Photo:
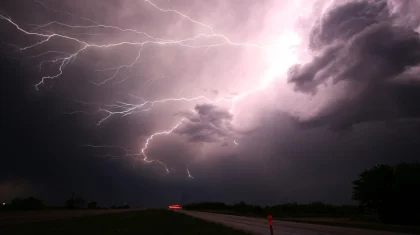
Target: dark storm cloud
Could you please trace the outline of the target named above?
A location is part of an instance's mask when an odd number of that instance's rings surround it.
[[[353,37],[346,43],[326,47],[320,56],[314,58],[312,62],[304,65],[295,65],[289,72],[289,81],[295,84],[297,89],[305,91],[312,91],[316,89],[318,85],[323,83],[330,78],[335,82],[342,80],[349,80],[356,81],[368,84],[388,80],[402,73],[408,68],[418,65],[420,61],[420,41],[419,34],[411,30],[399,27],[395,27],[388,24],[381,23],[368,28]]]
[[[321,85],[332,81],[334,86],[337,82],[345,81],[350,85],[342,92],[353,93],[362,90],[355,99],[348,99],[329,107],[318,117],[311,121],[314,123],[328,123],[334,126],[348,126],[358,122],[377,120],[382,120],[405,117],[418,117],[420,114],[417,101],[420,97],[420,80],[412,79],[409,85],[397,77],[406,76],[416,77],[416,69],[408,75],[404,75],[410,70],[420,65],[420,36],[413,28],[394,24],[395,16],[391,16],[385,1],[360,1],[346,4],[335,8],[313,29],[310,40],[312,49],[320,53],[310,62],[306,64],[293,66],[289,72],[289,82],[295,85],[295,90],[316,94]]]
[[[219,158],[211,162],[204,162],[199,166],[194,166],[196,179],[205,180],[207,189],[231,202],[242,200],[253,203],[268,204],[273,204],[297,201],[306,203],[319,200],[334,203],[349,203],[351,196],[351,183],[364,168],[379,163],[393,163],[401,161],[411,161],[418,159],[420,138],[417,133],[420,129],[419,120],[402,120],[390,123],[381,122],[360,124],[355,126],[352,131],[338,132],[321,127],[301,128],[302,123],[286,113],[265,112],[260,119],[264,124],[255,129],[252,134],[246,135],[239,139],[238,152],[223,158]]]
[[[320,56],[314,57],[311,63],[305,64],[304,65],[298,64],[293,66],[289,71],[289,81],[296,84],[296,89],[300,91],[307,92],[315,92],[318,85],[319,85],[327,78],[323,77],[326,71],[330,70],[333,62],[331,58],[336,58],[342,50],[341,47],[343,45],[338,45],[336,46],[332,46],[325,49]]]
[[[233,129],[231,125],[232,117],[228,110],[209,104],[204,104],[200,105],[196,105],[194,113],[187,116],[185,121],[183,123],[179,128],[174,131],[177,133],[186,136],[189,141],[194,142],[214,142],[221,141],[227,137],[231,136],[233,132]]]
[[[320,19],[317,25],[312,30],[310,37],[310,47],[313,49],[320,49],[338,40],[347,40],[360,32],[364,29],[374,24],[388,20],[388,16],[389,14],[387,6],[387,2],[383,0],[377,1],[359,1],[351,2],[339,7],[335,8],[328,12],[324,17]]]

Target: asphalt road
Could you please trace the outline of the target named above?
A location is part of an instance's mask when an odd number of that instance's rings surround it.
[[[4,225],[13,224],[23,224],[31,222],[48,221],[52,220],[73,218],[85,216],[97,215],[106,214],[117,213],[121,213],[133,211],[138,211],[142,209],[117,209],[109,210],[103,209],[101,210],[68,210],[46,211],[20,212],[0,213],[0,226]]]
[[[274,235],[404,235],[401,233],[397,233],[380,231],[366,230],[361,229],[332,226],[310,224],[302,223],[279,221],[273,220]],[[269,235],[270,233],[268,225],[268,220],[264,219],[230,215],[226,215],[191,211],[184,211],[183,209],[182,213],[208,221],[219,223],[227,226],[260,235]]]

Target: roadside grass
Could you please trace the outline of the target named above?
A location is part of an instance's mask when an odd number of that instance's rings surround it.
[[[323,216],[315,216],[312,218],[293,218],[282,216],[283,217],[272,218],[275,220],[290,222],[294,222],[303,223],[324,225],[363,229],[370,230],[382,231],[403,233],[420,234],[420,226],[413,226],[395,225],[383,224],[378,222],[366,221],[353,221],[348,217],[338,217],[342,221],[335,221],[334,218],[329,218],[332,220],[324,219],[319,219]],[[211,213],[232,215],[249,217],[260,218],[267,218],[253,213],[248,213],[242,214],[234,211],[224,210],[199,210],[202,212],[206,212]]]
[[[420,234],[420,227],[413,226],[393,225],[383,224],[370,222],[372,223],[359,223],[332,221],[321,221],[306,219],[296,219],[283,218],[278,220],[284,221],[304,223],[324,225],[344,227],[364,229],[371,230],[383,231],[392,232],[405,233],[416,234]]]
[[[146,210],[144,211],[130,212],[114,214],[110,214],[91,216],[86,216],[77,218],[38,222],[34,222],[25,224],[4,225],[0,227],[1,234],[14,235],[34,234],[51,235],[71,235],[94,235],[98,234],[105,235],[116,234],[120,235],[133,234],[150,234],[154,235],[167,234],[175,234],[190,235],[194,234],[211,235],[217,234],[224,235],[245,235],[249,233],[232,229],[219,224],[208,222],[179,213],[171,211],[161,210]]]

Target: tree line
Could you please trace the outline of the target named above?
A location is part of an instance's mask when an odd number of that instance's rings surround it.
[[[128,209],[131,207],[127,204],[121,205],[112,205],[109,207],[100,207],[96,201],[90,201],[88,202],[80,196],[76,196],[73,192],[72,197],[65,201],[64,205],[60,207],[49,207],[41,200],[34,197],[22,198],[13,198],[10,202],[0,205],[0,211],[30,211],[35,210],[56,209]]]
[[[289,203],[262,207],[260,206],[247,204],[243,201],[232,204],[227,204],[219,202],[208,202],[191,204],[182,206],[185,209],[208,211],[242,215],[261,216],[265,216],[268,214],[278,217],[343,217],[364,218],[365,221],[368,218],[375,220],[375,216],[381,222],[389,224],[395,224],[416,225],[420,224],[420,163],[402,163],[394,165],[387,165],[381,164],[365,170],[360,174],[358,179],[353,182],[353,188],[352,199],[358,202],[358,205],[342,205],[340,206],[325,204],[321,202],[315,202],[307,204]],[[373,218],[365,215],[375,215]]]

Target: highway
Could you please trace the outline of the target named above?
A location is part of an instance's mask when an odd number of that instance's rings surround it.
[[[379,231],[350,228],[333,226],[319,225],[302,223],[279,221],[273,220],[274,235],[403,235],[402,233],[398,233]],[[208,221],[219,223],[233,228],[249,232],[256,235],[269,235],[270,233],[268,225],[268,220],[266,219],[228,215],[182,210],[179,212],[198,218]],[[405,232],[404,235],[408,235]]]

